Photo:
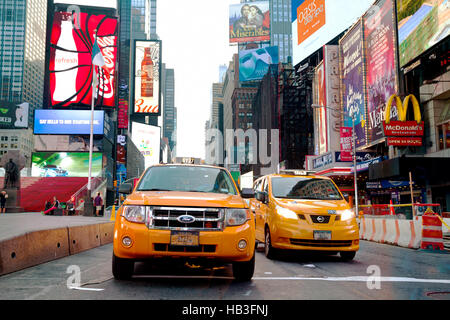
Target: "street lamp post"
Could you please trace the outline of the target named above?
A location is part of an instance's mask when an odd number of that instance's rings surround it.
[[[358,215],[359,211],[358,189],[357,181],[356,152],[356,142],[355,121],[355,115],[352,115],[352,153],[353,155],[352,160],[353,158],[354,176],[355,206],[355,210],[356,210],[355,214]],[[335,109],[327,106],[323,106],[315,104],[312,104],[311,107],[317,109],[322,108],[326,108],[331,110],[340,112],[342,110]]]

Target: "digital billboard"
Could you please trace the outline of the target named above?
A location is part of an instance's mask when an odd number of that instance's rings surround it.
[[[397,0],[397,10],[399,53],[399,63],[402,67],[436,44],[445,38],[450,34],[450,6],[448,0]]]
[[[96,66],[96,72],[97,80],[94,94],[96,99],[95,105],[100,106],[115,107],[116,66],[117,52],[118,18],[113,16],[91,14],[86,12],[73,11],[72,13],[58,11],[54,13],[53,22],[51,27],[49,69],[49,86],[47,95],[50,105],[57,108],[73,106],[73,105],[90,107],[92,96],[92,81],[93,71],[92,58],[93,44],[96,39],[106,64],[100,68]]]
[[[349,30],[339,42],[339,52],[341,68],[341,92],[342,94],[341,101],[343,113],[343,126],[348,128],[352,127],[352,118],[355,117],[356,148],[363,146],[367,143],[366,134],[366,114],[365,91],[365,72],[363,44],[363,29],[362,20],[361,20]]]
[[[373,0],[297,0],[292,0],[292,32],[293,64],[295,65],[301,62],[305,59],[348,28],[358,20],[367,10],[373,2]]]
[[[68,152],[70,153],[62,152],[36,152],[32,154],[32,176],[37,177],[88,177],[89,159],[89,152],[80,153]],[[102,171],[102,153],[93,153],[92,158],[92,177],[98,176]]]
[[[118,129],[128,129],[128,101],[122,98],[119,98],[118,111],[118,115],[117,120],[118,124]]]
[[[91,111],[87,110],[60,110],[38,109],[35,110],[34,123],[34,134],[68,134],[89,135],[91,126]],[[104,135],[104,111],[94,111],[93,134],[98,135]]]
[[[241,50],[239,53],[239,80],[243,82],[247,81],[256,80],[261,80],[267,73],[271,64],[279,64],[278,46],[273,46],[269,47],[247,50]]]
[[[42,152],[45,151],[51,151],[74,152],[89,152],[90,144],[89,136],[69,135],[34,135],[34,150]],[[103,144],[102,139],[93,139],[93,151],[98,152],[103,150],[102,145]]]
[[[117,9],[117,1],[119,0],[107,0],[97,1],[93,2],[92,0],[54,0],[54,3],[67,4],[71,5],[70,4],[82,6],[92,6],[99,7],[112,8]]]
[[[326,153],[328,148],[327,133],[327,111],[326,107],[325,74],[325,70],[323,61],[316,67],[315,71],[313,89],[314,95],[313,100],[314,104],[323,107],[319,108],[318,107],[314,108],[314,119],[315,137],[317,150],[315,150],[316,155],[320,155]]]
[[[161,63],[161,41],[135,41],[135,67],[134,80],[134,113],[147,113],[160,115],[160,85]]]
[[[367,107],[368,143],[372,143],[384,137],[382,122],[385,120],[385,115],[386,103],[392,95],[398,92],[397,66],[396,55],[396,44],[394,24],[394,5],[393,0],[378,0],[363,17],[364,25],[364,35],[366,58],[366,65]],[[398,111],[395,105],[391,110],[391,120],[397,120]]]
[[[0,129],[11,129],[24,128],[28,128],[29,103],[23,102],[25,103],[18,104],[5,101],[0,101]]]
[[[140,152],[144,155],[145,163],[145,168],[160,163],[160,150],[161,134],[160,132],[161,128],[156,126],[147,125],[135,122],[132,122],[132,140]]]
[[[255,2],[230,5],[229,16],[229,39],[230,43],[254,42],[257,41],[270,41],[270,8],[269,1],[255,1]]]

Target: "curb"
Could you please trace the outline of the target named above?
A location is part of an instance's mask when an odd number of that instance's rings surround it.
[[[113,242],[114,225],[114,221],[101,223],[91,225],[67,227],[29,232],[6,240],[0,241],[0,276],[44,263],[88,250],[111,243]]]

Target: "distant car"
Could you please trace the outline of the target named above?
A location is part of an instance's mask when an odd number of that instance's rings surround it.
[[[55,165],[47,165],[43,167],[43,172],[41,175],[44,177],[59,177],[68,176],[68,174],[67,170],[62,169],[62,168]]]

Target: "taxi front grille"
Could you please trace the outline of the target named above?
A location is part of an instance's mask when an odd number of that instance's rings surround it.
[[[217,231],[223,229],[224,214],[222,209],[216,208],[195,208],[173,207],[151,207],[149,218],[147,224],[149,228],[158,229],[192,231]],[[179,218],[188,216],[191,222],[187,223]]]
[[[352,241],[350,239],[349,241],[345,240],[319,240],[297,239],[290,239],[291,244],[295,245],[313,247],[348,247],[352,245]]]

